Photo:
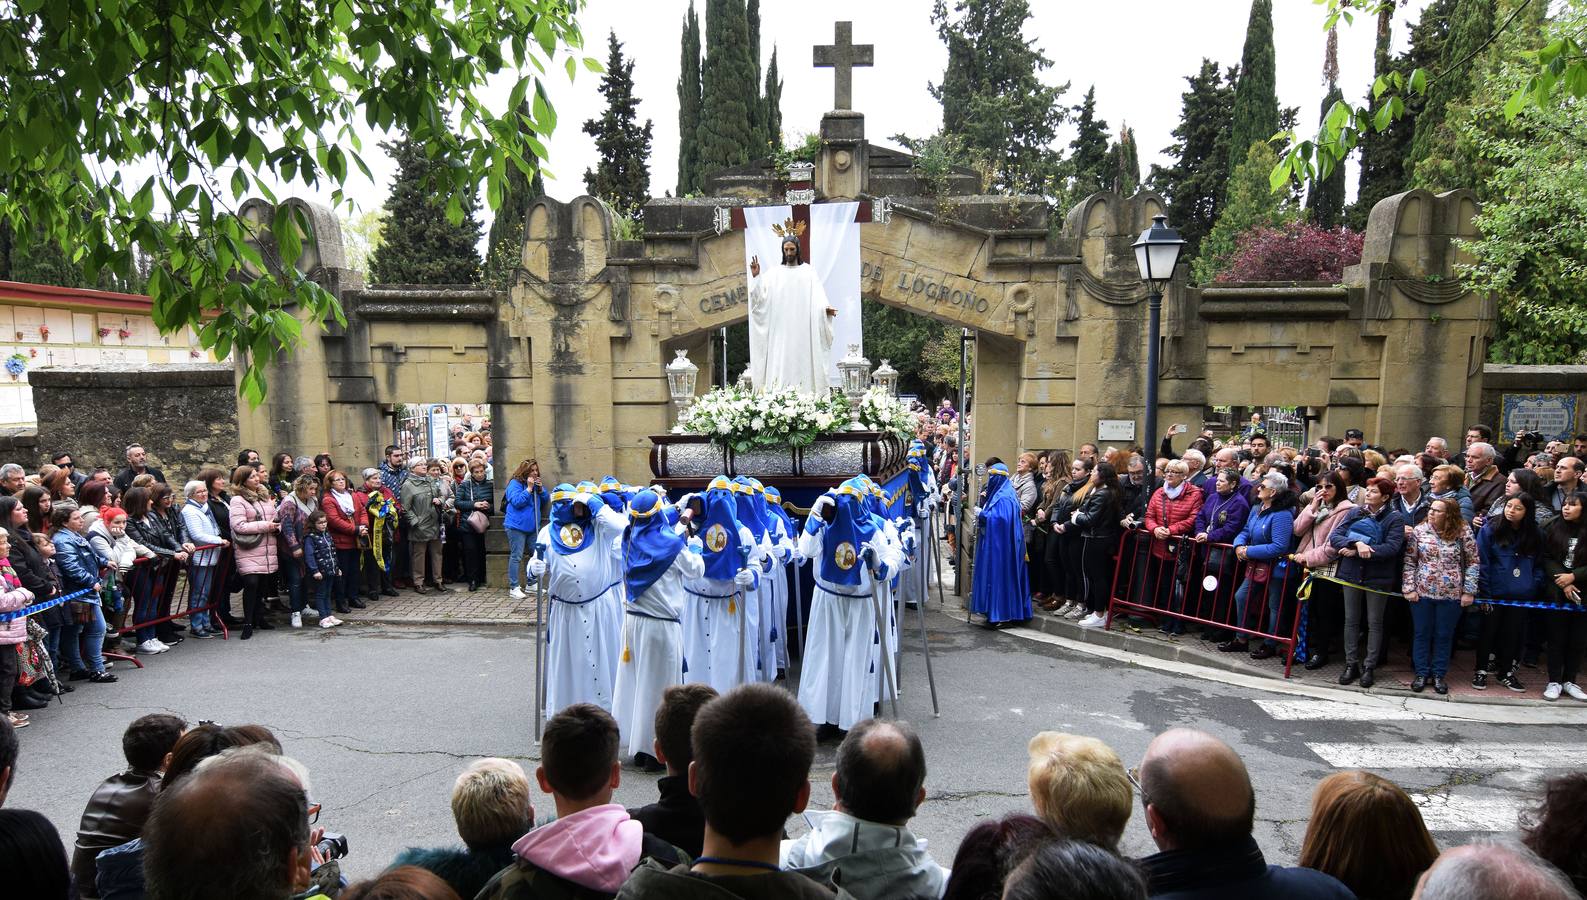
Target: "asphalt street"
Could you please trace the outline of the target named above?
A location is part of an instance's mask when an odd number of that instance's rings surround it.
[[[916,630],[903,665],[901,711],[922,733],[929,761],[928,798],[913,826],[946,866],[966,829],[983,818],[1028,808],[1025,744],[1035,732],[1054,728],[1103,738],[1132,766],[1155,734],[1175,725],[1201,727],[1232,743],[1250,767],[1257,792],[1258,839],[1273,861],[1292,862],[1302,842],[1312,787],[1335,769],[1371,768],[1412,790],[1442,846],[1483,833],[1510,830],[1546,775],[1587,767],[1587,703],[1546,709],[1551,725],[1459,721],[1419,706],[1303,696],[1203,679],[1078,652],[1045,640],[991,632],[933,612],[930,637],[942,716],[933,719]],[[364,625],[337,629],[261,632],[251,641],[189,641],[136,672],[118,663],[119,685],[79,684],[62,707],[33,713],[34,724],[22,732],[22,758],[8,805],[46,812],[70,845],[84,801],[98,781],[123,766],[118,737],[128,721],[148,711],[172,711],[190,720],[266,724],[313,773],[313,795],[324,807],[321,825],[348,835],[352,851],[345,870],[355,878],[376,873],[404,846],[455,844],[449,805],[451,782],[467,761],[486,755],[511,757],[532,770],[532,638],[525,629]],[[627,770],[616,800],[633,806],[654,797],[654,777]],[[812,805],[829,806],[833,747],[821,747]],[[1150,854],[1153,846],[1137,809],[1121,848],[1130,855]],[[549,797],[538,796],[537,811],[550,811]],[[1525,710],[1494,714],[1519,719]]]

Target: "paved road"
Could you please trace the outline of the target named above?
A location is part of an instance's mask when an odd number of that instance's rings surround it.
[[[932,643],[943,715],[933,720],[918,651],[905,659],[902,711],[923,733],[930,766],[929,795],[915,826],[946,864],[967,827],[984,818],[1027,807],[1024,745],[1037,730],[1056,729],[1097,735],[1134,765],[1153,735],[1176,724],[1203,727],[1231,742],[1250,765],[1258,792],[1258,839],[1274,860],[1293,861],[1303,837],[1311,789],[1319,778],[1337,769],[1361,766],[1381,771],[1420,796],[1430,825],[1446,846],[1481,832],[1509,830],[1539,778],[1587,764],[1587,707],[1546,711],[1575,724],[1522,725],[1461,722],[1390,703],[1372,708],[1216,683],[1077,652],[1046,642],[986,631],[934,613]],[[120,767],[119,733],[135,716],[158,709],[225,723],[260,722],[273,729],[312,772],[326,827],[348,833],[353,852],[347,868],[354,877],[376,873],[402,846],[454,842],[448,802],[451,781],[467,760],[484,755],[509,756],[531,765],[531,641],[522,629],[362,625],[334,631],[262,632],[252,642],[188,642],[136,672],[118,665],[121,684],[79,686],[64,709],[34,713],[35,724],[24,731],[20,773],[8,804],[44,811],[71,840],[83,802],[98,780]],[[652,798],[654,778],[626,771],[617,800],[634,805]],[[817,763],[815,803],[830,804],[831,747],[823,747]],[[1152,845],[1137,811],[1124,840],[1126,853],[1149,853]]]

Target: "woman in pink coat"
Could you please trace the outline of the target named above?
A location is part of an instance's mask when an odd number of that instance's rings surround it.
[[[251,639],[253,627],[268,631],[275,627],[264,617],[263,598],[273,593],[273,581],[279,569],[279,557],[276,537],[282,526],[275,520],[276,506],[274,496],[265,485],[262,473],[250,466],[239,466],[233,472],[231,480],[235,491],[229,502],[230,522],[237,569],[243,583],[245,616],[241,639]]]
[[[1354,506],[1348,498],[1349,485],[1338,471],[1332,471],[1319,481],[1312,499],[1300,513],[1293,529],[1299,545],[1290,558],[1316,576],[1312,580],[1306,613],[1308,617],[1306,669],[1315,670],[1327,664],[1329,649],[1343,633],[1343,602],[1339,584],[1325,579],[1334,575],[1338,557],[1337,550],[1330,546],[1329,537]]]
[[[14,728],[26,727],[29,723],[27,715],[12,710],[13,692],[20,670],[17,646],[27,641],[26,617],[19,617],[6,622],[0,622],[0,714],[8,718]],[[9,531],[0,528],[0,612],[11,612],[28,606],[33,600],[33,594],[22,586],[9,562]]]

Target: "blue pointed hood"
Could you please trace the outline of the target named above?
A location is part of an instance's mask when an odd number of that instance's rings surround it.
[[[764,487],[763,494],[769,515],[783,522],[787,535],[792,538],[798,535],[798,529],[782,504],[782,498],[779,490],[774,487]]]
[[[874,540],[878,529],[877,520],[867,507],[872,494],[869,487],[860,476],[843,483],[835,492],[836,516],[827,526],[819,572],[820,577],[831,584],[855,587],[860,584],[864,561],[862,557],[862,546]]]
[[[582,517],[574,514],[575,499],[582,493],[567,483],[561,483],[552,491],[549,531],[552,551],[565,555],[578,552],[589,546],[594,536],[593,517],[588,511]]]
[[[757,542],[764,538],[767,532],[764,501],[751,480],[743,476],[739,476],[732,481],[736,504],[736,513],[740,523],[747,527]]]
[[[647,489],[639,492],[627,508],[630,522],[623,535],[623,556],[626,597],[632,602],[642,596],[668,569],[686,544],[685,539],[676,533],[663,514],[667,504],[656,493]]]
[[[703,493],[704,515],[697,529],[703,544],[703,553],[707,578],[730,581],[744,566],[745,556],[741,549],[736,499],[732,482],[724,476],[717,476]]]

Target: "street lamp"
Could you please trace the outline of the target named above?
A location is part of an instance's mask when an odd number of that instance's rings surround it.
[[[850,343],[848,353],[837,365],[841,376],[844,393],[849,402],[851,422],[848,431],[863,431],[866,427],[860,424],[861,403],[868,386],[870,370],[870,362],[860,353],[860,345]]]
[[[891,366],[889,360],[884,358],[881,363],[871,375],[871,382],[873,386],[879,387],[886,391],[889,397],[896,399],[898,395],[898,385],[900,374],[898,370]]]
[[[699,368],[688,358],[686,349],[677,349],[675,359],[665,367],[670,394],[677,411],[677,416],[680,421],[693,402]]]
[[[1149,341],[1148,345],[1144,450],[1148,474],[1154,472],[1152,461],[1156,459],[1158,400],[1160,326],[1163,289],[1172,280],[1179,256],[1185,243],[1177,231],[1167,226],[1166,215],[1154,215],[1152,226],[1144,231],[1133,245],[1141,277],[1148,285],[1149,325]]]

